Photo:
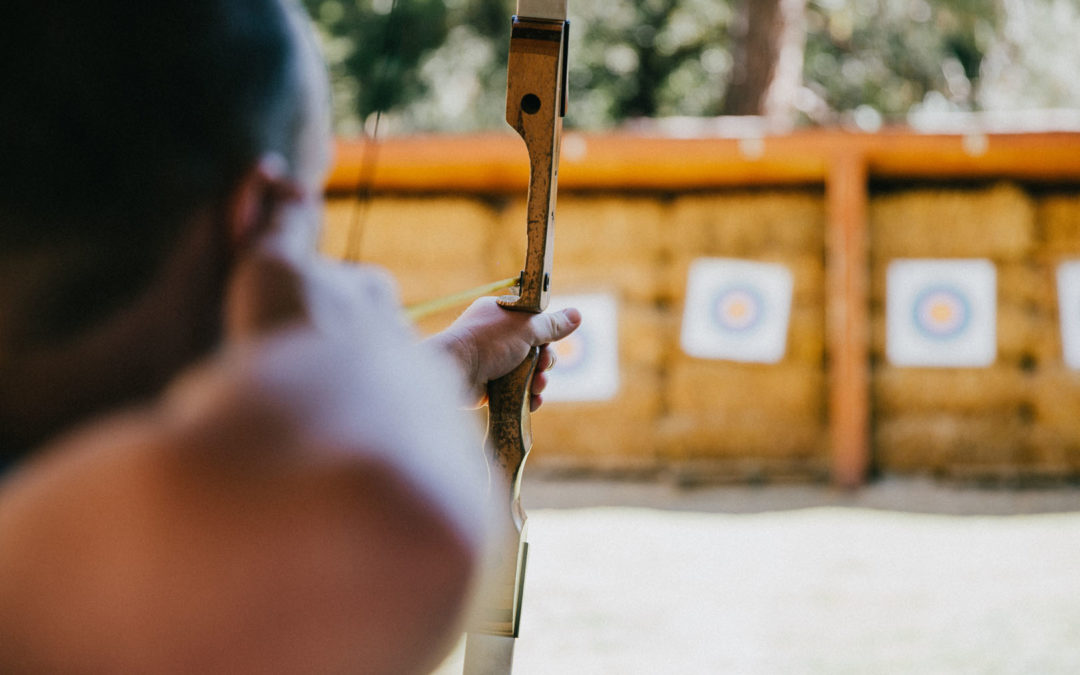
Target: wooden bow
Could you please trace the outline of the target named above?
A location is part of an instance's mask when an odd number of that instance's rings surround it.
[[[531,163],[527,210],[527,254],[514,294],[500,297],[498,303],[506,310],[539,313],[547,308],[551,280],[554,221],[562,121],[566,107],[566,78],[569,23],[566,19],[566,0],[518,0],[516,14],[513,18],[509,57],[506,120],[523,137]],[[498,527],[501,538],[493,580],[493,593],[487,597],[479,621],[466,640],[465,672],[469,675],[511,672],[514,639],[518,636],[528,547],[526,540],[526,516],[519,499],[523,466],[532,445],[530,414],[531,384],[539,356],[539,348],[533,347],[524,361],[508,374],[488,384],[489,413],[486,451],[493,485],[509,492],[493,496],[498,509]]]

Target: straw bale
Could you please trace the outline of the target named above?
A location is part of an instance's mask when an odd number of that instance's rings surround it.
[[[1038,209],[1038,216],[1046,251],[1058,254],[1075,256],[1080,255],[1080,196],[1072,193],[1064,195],[1052,195],[1041,200]]]
[[[776,191],[755,193],[741,192],[683,196],[674,201],[670,216],[672,227],[670,243],[674,252],[695,255],[744,257],[785,252],[822,252],[824,245],[825,210],[823,197],[817,192]]]
[[[405,270],[431,265],[487,266],[489,248],[496,224],[496,212],[478,200],[459,198],[394,197],[373,199],[364,204],[361,219],[362,230],[355,243],[360,250],[348,252],[348,257],[383,265],[389,268]],[[348,231],[353,224],[353,207],[347,199],[330,203],[327,213],[328,232],[323,241],[330,252],[345,253],[342,242],[349,237]]]
[[[669,328],[670,322],[668,315],[657,307],[640,303],[626,302],[620,305],[618,322],[620,358],[628,365],[642,365],[658,368],[664,359],[670,346]]]
[[[1073,476],[1080,472],[1080,435],[1072,434],[1064,430],[1047,427],[1036,424],[1029,433],[1028,445],[1033,464],[1053,471],[1060,475],[1067,476]]]
[[[898,416],[913,413],[1010,413],[1019,409],[1028,397],[1028,378],[1019,368],[999,365],[983,369],[919,369],[882,366],[875,370],[872,380],[872,392],[875,411],[888,416]]]
[[[952,415],[927,413],[879,420],[874,429],[875,459],[878,467],[887,472],[913,473],[928,472],[940,473],[948,471],[951,466],[983,464],[989,466],[1015,465],[1018,456],[1023,454],[1028,429],[1017,416],[985,415],[966,417]]]
[[[480,201],[460,198],[375,198],[362,205],[362,235],[351,244],[360,251],[347,251],[356,208],[353,200],[335,200],[327,203],[326,224],[321,242],[322,251],[332,257],[355,259],[358,252],[360,261],[383,266],[396,278],[404,304],[428,300],[490,282],[495,276],[489,252],[495,226],[495,212]],[[443,325],[462,308],[423,323],[424,333]]]
[[[795,306],[792,310],[788,337],[787,352],[784,358],[785,363],[807,363],[821,368],[825,354],[825,322],[824,309],[820,307]]]
[[[1032,376],[1030,391],[1030,402],[1036,424],[1052,429],[1065,432],[1080,439],[1080,371],[1069,370],[1063,366],[1055,367],[1048,366],[1041,369]]]
[[[400,260],[405,265],[413,267],[430,264],[456,264],[467,265],[485,263],[497,220],[495,211],[481,201],[461,198],[381,198],[372,200],[365,215],[366,224],[361,243],[361,255],[364,260],[386,261],[387,266]]]
[[[1061,336],[1061,327],[1056,317],[1041,317],[1032,320],[1030,327],[1031,331],[1030,341],[1031,347],[1031,355],[1034,360],[1034,364],[1040,368],[1045,367],[1058,368],[1063,367],[1063,350]]]
[[[792,273],[794,281],[793,296],[793,302],[809,305],[823,304],[825,296],[825,265],[823,256],[813,254],[788,256],[767,256],[760,258],[762,262],[780,263],[788,267]]]
[[[663,477],[681,487],[689,487],[727,483],[732,484],[791,483],[826,482],[831,474],[828,458],[822,455],[780,457],[748,456],[726,457],[692,457],[669,460],[665,462]]]
[[[887,338],[887,321],[884,312],[879,309],[875,309],[871,311],[869,332],[870,342],[870,352],[872,356],[882,361],[885,359]]]
[[[555,271],[551,289],[556,293],[602,289],[616,290],[624,299],[646,302],[653,302],[658,297],[666,212],[660,202],[655,199],[569,196],[559,201],[553,257]],[[524,261],[526,241],[525,231],[525,199],[512,201],[500,214],[498,235],[493,244],[493,261],[508,277],[520,269]]]
[[[556,220],[555,255],[559,265],[570,264],[598,266],[606,262],[612,267],[616,263],[634,265],[653,262],[661,256],[668,218],[665,208],[658,200],[646,198],[629,198],[567,196],[559,200]],[[523,259],[526,245],[526,200],[518,199],[510,202],[499,214],[498,236],[494,246],[497,256],[519,260]]]
[[[824,413],[825,390],[824,373],[818,365],[798,363],[765,366],[693,359],[680,355],[670,366],[666,388],[668,409],[674,413],[688,414],[704,419],[746,415],[765,416],[780,424],[795,417],[819,420]]]
[[[1033,365],[1041,360],[1051,357],[1056,345],[1061,341],[1048,333],[1055,333],[1057,329],[1056,322],[1053,318],[1041,315],[1029,309],[1015,305],[999,305],[997,312],[998,363],[1031,361]]]
[[[817,419],[802,417],[783,419],[769,413],[760,411],[740,414],[717,415],[708,418],[675,412],[665,416],[658,426],[659,452],[666,460],[682,460],[704,458],[777,458],[800,459],[820,457],[825,451],[826,426]]]
[[[544,456],[591,458],[617,456],[640,458],[655,456],[655,422],[661,411],[660,376],[655,368],[624,364],[620,371],[620,388],[617,396],[611,401],[599,402],[550,402],[534,415],[533,422],[535,453],[541,462]]]
[[[1024,262],[1010,262],[997,265],[998,281],[998,298],[1001,305],[1014,305],[1028,309],[1033,312],[1052,314],[1056,312],[1056,282],[1054,269],[1049,266],[1038,264],[1031,260]]]
[[[651,419],[634,418],[614,408],[591,403],[579,405],[575,411],[541,411],[534,420],[534,447],[533,462],[542,462],[547,458],[561,458],[574,457],[587,464],[591,459],[609,457],[640,458],[652,458],[656,456],[655,425]]]
[[[560,261],[592,261],[600,251],[609,259],[635,261],[654,258],[660,255],[669,226],[670,218],[665,206],[656,198],[623,196],[591,197],[573,195],[560,198],[556,218],[556,241]],[[518,199],[502,212],[502,235],[524,233],[525,215],[525,201]]]
[[[888,266],[891,260],[875,260],[871,262],[869,273],[869,300],[873,306],[883,306],[886,304],[887,292],[887,274]]]
[[[881,260],[897,257],[986,257],[998,260],[1019,260],[1032,251],[1036,243],[1034,203],[1024,192],[1013,184],[1000,184],[991,188],[971,191],[953,190],[916,190],[872,198],[870,203],[871,251],[874,259]]]
[[[324,222],[319,243],[319,248],[325,255],[337,259],[342,259],[347,257],[350,230],[354,217],[355,201],[351,199],[336,199],[327,201],[325,208]]]
[[[644,304],[651,304],[657,301],[660,291],[660,280],[664,277],[657,261],[621,262],[611,260],[599,255],[593,261],[567,261],[560,258],[556,249],[551,284],[552,293],[562,294],[602,292],[616,292],[623,300]],[[525,258],[521,258],[516,264],[520,267]]]

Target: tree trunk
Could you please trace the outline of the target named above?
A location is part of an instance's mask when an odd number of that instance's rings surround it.
[[[790,123],[793,117],[795,96],[801,84],[806,31],[805,14],[806,0],[742,0],[738,19],[734,28],[734,62],[732,78],[724,102],[723,113],[730,115],[759,115]]]

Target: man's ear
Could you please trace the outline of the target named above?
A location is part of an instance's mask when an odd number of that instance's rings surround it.
[[[279,153],[266,153],[258,159],[235,185],[227,200],[225,213],[230,243],[234,250],[242,249],[272,226],[274,213],[282,203],[302,199],[303,193],[301,186],[288,173],[288,163]]]

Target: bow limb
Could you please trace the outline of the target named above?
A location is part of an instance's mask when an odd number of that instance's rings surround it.
[[[566,105],[567,35],[566,0],[518,0],[517,15],[513,16],[509,59],[506,120],[518,132],[526,144],[531,164],[527,211],[527,253],[515,295],[501,296],[497,302],[507,311],[543,312],[549,301],[554,237],[554,221],[562,121]],[[486,448],[493,487],[501,491],[492,494],[497,513],[499,539],[490,592],[466,644],[465,672],[470,675],[510,673],[513,645],[519,630],[527,553],[526,516],[519,499],[523,466],[532,445],[531,422],[529,411],[531,384],[539,356],[539,348],[534,347],[518,368],[488,384],[489,414]]]

